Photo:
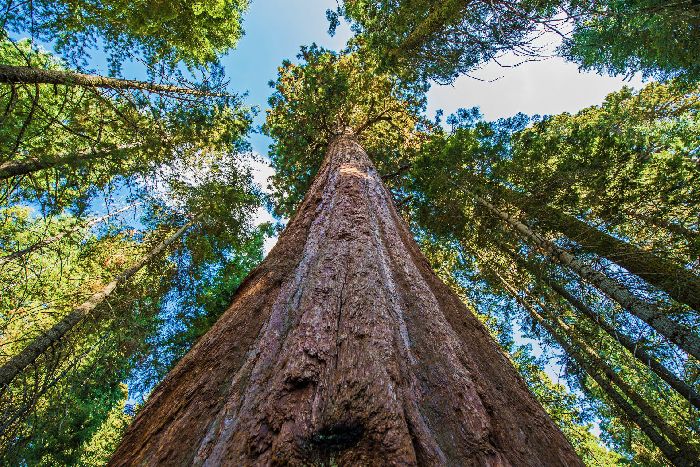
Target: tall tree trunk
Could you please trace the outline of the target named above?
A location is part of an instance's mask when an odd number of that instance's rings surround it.
[[[446,28],[460,20],[469,2],[464,0],[440,0],[434,2],[428,14],[410,33],[396,49],[389,51],[389,57],[395,59],[412,52],[424,45],[431,35],[444,31]]]
[[[89,229],[113,216],[120,214],[128,210],[136,207],[139,203],[133,203],[125,207],[102,216],[93,219],[85,223],[79,223],[54,235],[44,238],[33,244],[25,248],[13,252],[7,255],[0,257],[0,266],[12,261],[15,261],[29,254],[37,251],[68,236],[72,235],[78,232]]]
[[[156,388],[111,460],[111,465],[308,465],[316,463],[344,465],[581,465],[570,445],[529,392],[521,378],[483,326],[451,290],[436,277],[391,202],[391,197],[365,152],[351,135],[336,137],[302,205],[266,259],[241,285],[229,309]]]
[[[616,329],[596,313],[558,284],[553,283],[549,284],[554,291],[568,302],[578,311],[583,314],[590,320],[596,324],[612,338],[618,342],[634,356],[639,362],[648,367],[655,373],[665,381],[683,397],[696,407],[700,409],[700,396],[693,388],[678,377],[627,335]]]
[[[0,180],[11,178],[17,176],[25,175],[42,170],[65,165],[76,166],[92,160],[110,157],[117,155],[123,151],[136,148],[136,145],[126,145],[102,150],[95,150],[66,155],[61,155],[42,158],[37,157],[33,157],[17,160],[10,160],[0,164]]]
[[[0,368],[0,390],[11,383],[16,376],[35,361],[38,357],[63,338],[68,332],[85,318],[96,308],[104,302],[118,286],[132,277],[145,266],[179,238],[196,222],[196,218],[187,223],[166,239],[158,244],[134,265],[116,276],[113,280],[96,292],[87,300],[65,316],[48,330],[36,338],[18,354],[14,356]]]
[[[635,341],[629,336],[616,328],[582,301],[573,295],[549,275],[510,250],[499,245],[500,249],[513,258],[519,266],[533,274],[537,279],[541,281],[572,306],[576,310],[598,326],[612,338],[622,345],[626,349],[641,363],[647,366],[666,382],[683,397],[700,410],[700,395],[693,387],[686,383],[652,355],[643,348],[643,344]]]
[[[542,252],[576,273],[585,281],[589,282],[597,287],[609,297],[619,303],[622,307],[648,324],[654,329],[694,357],[700,359],[700,338],[696,335],[686,326],[676,323],[668,318],[660,307],[636,297],[625,287],[601,272],[593,269],[553,243],[539,235],[527,226],[508,214],[499,210],[492,204],[479,196],[475,196],[477,202],[488,209],[491,213],[500,218],[516,231],[521,236]]]
[[[106,77],[98,75],[85,74],[66,70],[53,70],[22,66],[0,65],[0,83],[13,84],[50,84],[70,86],[80,86],[94,88],[123,89],[138,90],[161,94],[205,96],[223,96],[223,94],[171,85],[166,85],[155,83]]]
[[[597,355],[594,350],[577,338],[573,330],[554,313],[547,311],[545,307],[540,308],[547,313],[544,317],[526,300],[521,296],[517,289],[513,286],[494,269],[488,267],[501,283],[506,291],[558,342],[568,355],[576,361],[596,382],[612,400],[615,405],[628,415],[674,465],[679,466],[691,466],[697,454],[673,427],[669,426],[650,404],[640,396],[618,375],[604,362]],[[571,343],[559,333],[564,332],[569,337]],[[627,401],[615,386],[627,397],[631,400],[633,404]],[[672,440],[674,444],[668,442],[662,433]],[[556,327],[551,324],[548,320],[554,321]]]
[[[684,226],[653,215],[646,215],[637,213],[629,210],[625,215],[639,220],[647,224],[664,229],[685,239],[688,243],[697,245],[698,240],[700,237],[700,233]]]
[[[577,243],[585,250],[607,258],[668,294],[672,298],[693,308],[700,311],[700,278],[692,272],[664,258],[625,242],[603,232],[574,217],[542,203],[536,203],[526,195],[489,183],[489,186],[527,213],[528,217],[534,217],[545,227],[562,233]]]

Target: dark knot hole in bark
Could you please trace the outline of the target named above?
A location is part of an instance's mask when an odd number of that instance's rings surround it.
[[[331,465],[333,461],[340,453],[357,445],[361,439],[364,433],[364,427],[359,422],[342,422],[323,427],[310,436],[307,441],[307,447],[309,451],[310,460],[323,465]]]

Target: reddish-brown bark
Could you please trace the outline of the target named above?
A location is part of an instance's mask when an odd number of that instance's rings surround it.
[[[241,286],[230,308],[155,390],[115,453],[110,465],[162,464],[167,465],[335,464],[342,465],[581,465],[571,446],[528,391],[519,375],[477,318],[468,312],[457,296],[435,276],[392,204],[389,194],[364,151],[351,136],[336,138],[305,200],[268,257]]]

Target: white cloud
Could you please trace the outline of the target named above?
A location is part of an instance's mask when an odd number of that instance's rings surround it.
[[[503,117],[509,117],[519,112],[527,114],[557,114],[563,112],[575,112],[586,107],[602,103],[606,95],[626,85],[638,88],[644,85],[638,76],[626,82],[622,78],[579,72],[576,65],[556,56],[542,61],[524,63],[519,66],[511,68],[504,68],[492,62],[472,74],[484,82],[467,76],[460,76],[453,85],[433,86],[428,94],[428,114],[431,118],[437,109],[443,109],[446,116],[461,108],[479,106],[486,120],[493,120]],[[500,62],[516,63],[517,59],[511,56]]]
[[[270,177],[274,174],[274,170],[266,157],[256,153],[251,163],[249,163],[253,177],[255,183],[259,185],[264,192],[270,194],[267,187]],[[275,220],[269,211],[265,207],[261,206],[257,210],[254,221],[255,226],[267,222],[275,223]],[[265,257],[277,242],[277,235],[266,239],[263,247]]]

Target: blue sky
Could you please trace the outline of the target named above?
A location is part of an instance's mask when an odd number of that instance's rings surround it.
[[[443,109],[446,116],[461,107],[479,106],[487,120],[511,116],[519,112],[541,115],[577,111],[587,106],[600,103],[608,93],[618,90],[625,84],[639,88],[642,80],[635,78],[628,83],[619,78],[579,72],[576,65],[557,58],[527,63],[513,68],[502,68],[492,63],[472,74],[483,81],[468,77],[460,77],[453,85],[433,86],[428,96],[428,114],[432,116],[437,109]],[[294,60],[300,46],[315,43],[334,50],[341,49],[350,35],[349,27],[344,23],[333,38],[327,34],[328,23],[324,11],[336,8],[336,0],[253,0],[244,20],[245,35],[236,48],[223,59],[232,92],[248,91],[248,105],[258,105],[262,111],[257,123],[261,124],[271,90],[267,83],[276,77],[276,70],[284,59]],[[261,135],[253,135],[251,139],[255,150],[263,155],[270,141]],[[502,62],[514,64],[518,60],[505,58]]]
[[[443,109],[446,116],[461,107],[479,106],[485,119],[490,120],[511,116],[519,112],[543,115],[577,111],[591,105],[600,104],[606,95],[626,85],[638,88],[644,85],[638,76],[627,82],[619,78],[579,72],[576,65],[559,58],[551,58],[546,60],[525,63],[514,68],[502,68],[494,63],[488,64],[468,77],[460,77],[451,85],[433,86],[428,95],[428,116],[434,115],[436,110]],[[259,106],[261,111],[256,124],[262,124],[268,98],[272,91],[267,83],[276,77],[277,68],[284,59],[294,60],[301,46],[313,43],[339,51],[351,34],[347,24],[342,24],[334,37],[328,36],[325,11],[336,7],[336,0],[254,0],[244,20],[245,35],[236,49],[223,60],[232,91],[239,92],[248,91],[247,104]],[[255,151],[265,156],[270,139],[257,133],[250,138]],[[267,176],[273,172],[261,162],[255,166],[256,181],[264,185]],[[515,338],[519,344],[531,343],[537,356],[542,350],[537,342],[524,338],[518,331]],[[555,381],[559,381],[562,369],[557,365],[548,365],[545,370]],[[515,64],[519,59],[505,56],[500,62],[506,64]],[[259,221],[271,220],[269,214],[261,210],[258,215]],[[267,252],[273,246],[276,239],[270,239],[266,244]],[[554,44],[555,37],[549,36]]]
[[[267,85],[269,81],[275,79],[278,67],[284,59],[295,60],[301,46],[315,42],[321,46],[335,50],[341,49],[350,35],[349,29],[345,24],[333,38],[327,34],[328,24],[324,13],[327,9],[336,7],[335,1],[321,0],[253,0],[244,20],[245,35],[234,50],[223,61],[227,76],[230,80],[230,88],[237,92],[248,91],[249,95],[247,101],[249,105],[258,105],[261,109],[258,124],[264,121],[264,110],[267,106],[267,99],[273,90]],[[251,139],[255,151],[265,154],[270,140],[261,135],[253,135]]]
[[[473,77],[460,77],[451,85],[433,86],[428,95],[428,115],[433,116],[436,110],[441,109],[448,115],[461,107],[480,107],[485,119],[490,120],[511,116],[519,112],[542,115],[577,111],[588,106],[601,103],[608,93],[618,90],[625,84],[638,88],[643,84],[638,77],[626,82],[619,78],[579,72],[576,65],[557,58],[527,63],[511,68],[504,68],[492,63],[473,73]],[[348,24],[342,24],[333,38],[327,34],[328,23],[325,15],[326,9],[336,9],[336,0],[253,0],[244,20],[245,35],[236,48],[223,59],[231,92],[248,92],[247,104],[259,107],[260,113],[255,124],[262,125],[268,98],[273,90],[267,84],[276,77],[278,67],[284,59],[295,60],[300,47],[314,42],[329,49],[340,50],[351,35]],[[251,142],[256,152],[266,155],[270,140],[262,134],[252,134]],[[267,178],[272,172],[270,166],[260,163],[253,167],[257,182],[264,186]],[[269,214],[261,210],[258,216],[260,221],[272,220]],[[518,59],[506,56],[500,63],[517,63]],[[275,242],[272,238],[267,244],[268,251]]]

